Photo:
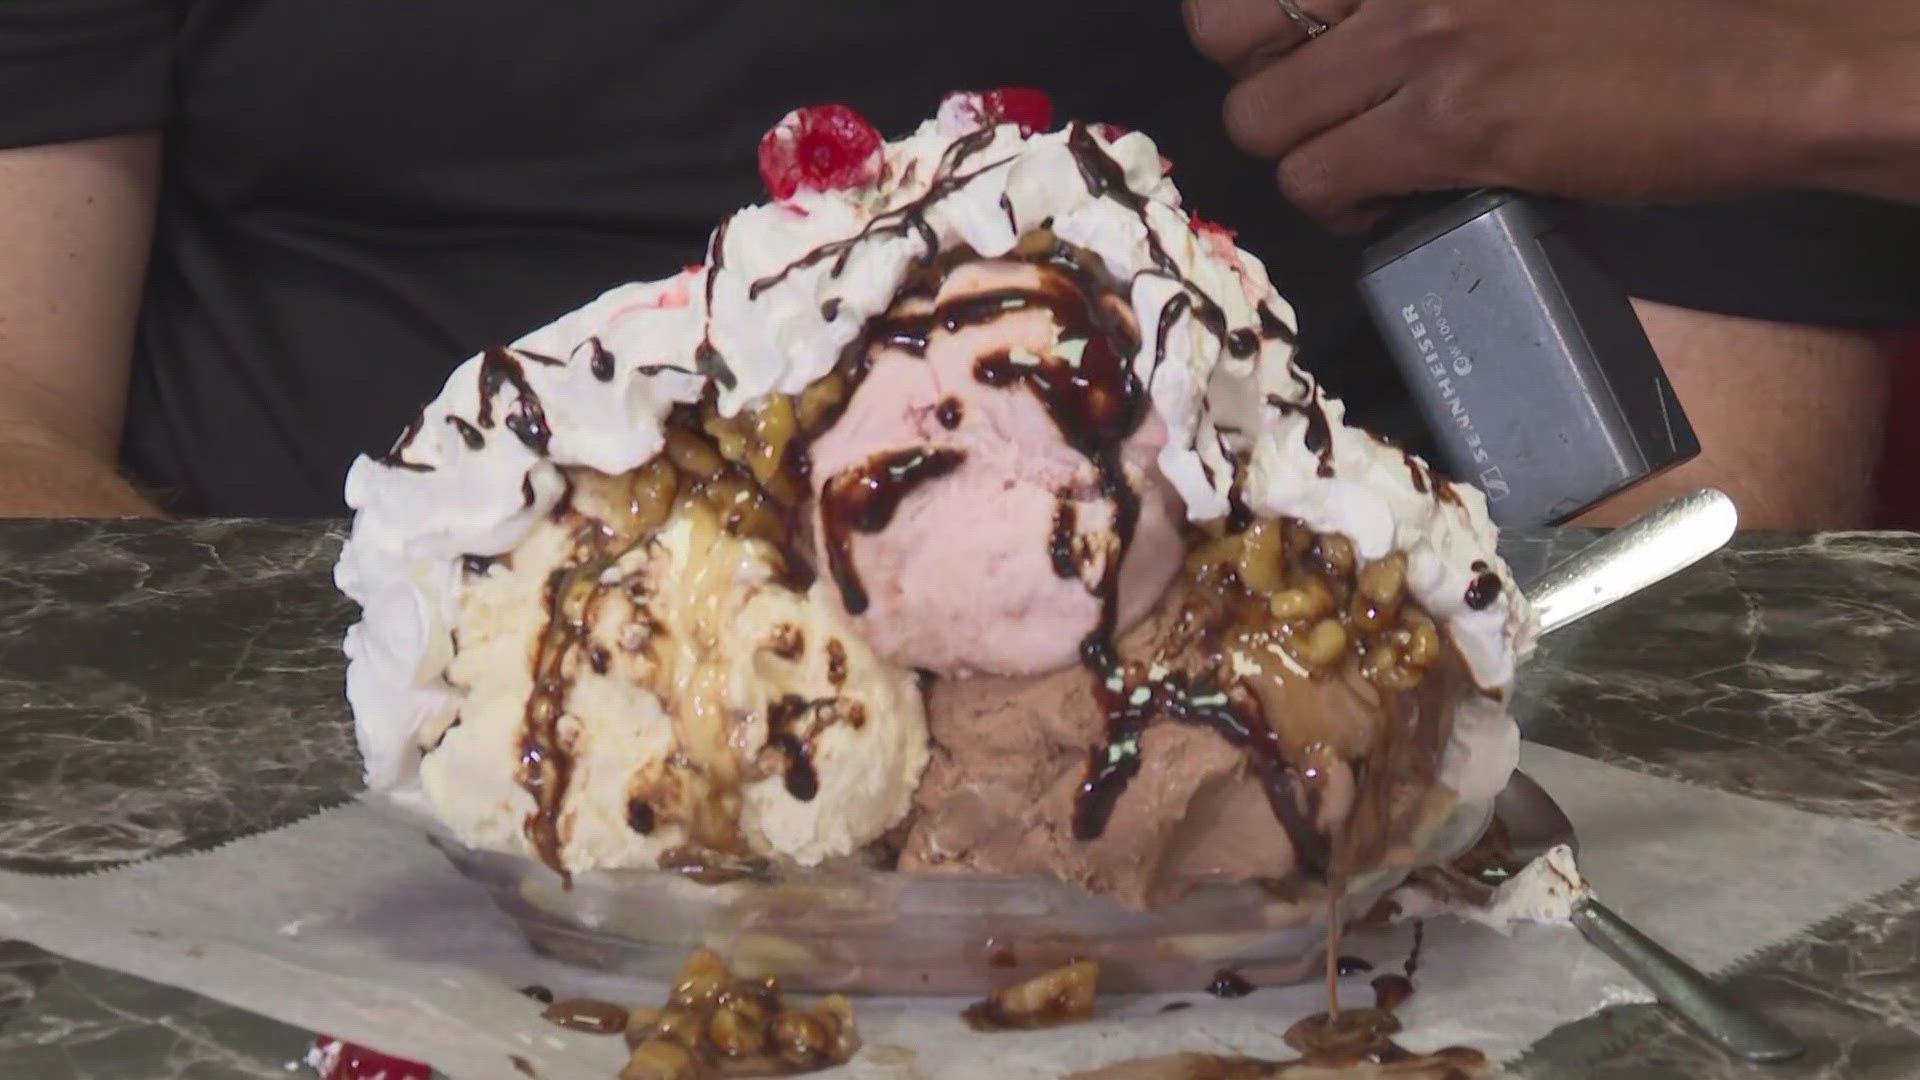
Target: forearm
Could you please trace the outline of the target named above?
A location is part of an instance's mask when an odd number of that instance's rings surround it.
[[[1721,316],[1636,300],[1636,308],[1702,446],[1700,457],[1604,503],[1578,523],[1608,526],[1621,524],[1667,497],[1702,486],[1720,487],[1736,500],[1743,528],[1802,530],[1856,529],[1871,526],[1875,508],[1874,475],[1884,432],[1889,367],[1884,352],[1869,335]]]
[[[81,447],[36,434],[0,434],[0,517],[114,517],[159,516],[159,509],[116,472],[111,463]]]
[[[1822,87],[1811,94],[1803,133],[1809,147],[1802,186],[1843,191],[1920,205],[1920,26],[1910,29],[1890,28],[1887,37],[1861,41],[1836,57]]]

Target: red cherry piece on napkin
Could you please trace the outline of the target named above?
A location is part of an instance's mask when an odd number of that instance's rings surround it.
[[[1130,129],[1120,125],[1107,122],[1098,122],[1089,125],[1095,133],[1103,139],[1110,143],[1116,141],[1125,135],[1130,133]]]
[[[791,111],[764,135],[759,147],[759,168],[768,190],[777,199],[786,200],[803,187],[820,191],[848,189],[870,185],[880,176],[883,141],[878,131],[855,111],[845,105],[829,104]]]
[[[432,1069],[426,1065],[394,1057],[354,1044],[322,1036],[316,1043],[309,1061],[322,1071],[322,1080],[431,1080]]]

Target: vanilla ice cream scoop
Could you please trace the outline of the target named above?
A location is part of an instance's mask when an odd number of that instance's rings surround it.
[[[432,809],[463,839],[478,846],[529,852],[564,870],[694,862],[714,854],[783,856],[805,866],[856,851],[904,817],[927,756],[922,704],[912,673],[877,661],[822,589],[795,590],[780,583],[778,559],[762,542],[727,534],[711,505],[683,499],[654,532],[636,527],[634,483],[580,473],[564,513],[544,521],[507,556],[470,561],[457,591],[459,642],[445,677],[465,702],[447,728],[432,735],[419,769]]]

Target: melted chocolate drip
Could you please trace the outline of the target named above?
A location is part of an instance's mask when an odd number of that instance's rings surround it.
[[[1343,977],[1366,972],[1373,970],[1373,964],[1359,957],[1347,956],[1339,956],[1336,960],[1336,970],[1338,975]]]
[[[1077,510],[1074,503],[1063,497],[1057,500],[1049,542],[1049,553],[1052,567],[1056,575],[1064,579],[1072,579],[1078,577],[1078,566],[1073,543],[1077,530]]]
[[[958,428],[963,419],[964,409],[960,399],[949,397],[942,400],[936,410],[936,420],[944,429],[951,430]]]
[[[842,304],[841,298],[830,298],[822,303],[820,310],[821,316],[824,321],[831,322],[837,320]]]
[[[1492,605],[1498,598],[1501,592],[1502,585],[1499,577],[1491,572],[1482,572],[1475,578],[1466,591],[1464,599],[1468,607],[1477,611],[1484,610]]]
[[[1424,1055],[1416,1055],[1391,1041],[1402,1025],[1392,1013],[1414,994],[1412,978],[1417,970],[1423,941],[1423,922],[1413,922],[1413,945],[1402,974],[1383,974],[1370,981],[1376,999],[1373,1008],[1342,1011],[1335,1009],[1302,1020],[1287,1032],[1285,1042],[1303,1053],[1302,1064],[1310,1067],[1337,1068],[1369,1063],[1400,1067],[1394,1075],[1420,1076],[1438,1080],[1465,1080],[1480,1073],[1486,1065],[1485,1055],[1465,1047],[1449,1047]],[[1339,959],[1343,975],[1352,957]],[[1353,961],[1362,971],[1368,968],[1363,961]],[[1284,1069],[1272,1075],[1289,1075]]]
[[[999,200],[999,206],[1005,214],[1011,230],[1017,238],[1020,233],[1017,217],[1009,196],[1003,192]]]
[[[1226,999],[1233,999],[1247,996],[1254,992],[1255,987],[1242,976],[1229,969],[1222,969],[1216,973],[1206,988],[1207,993],[1217,998]]]
[[[1305,447],[1319,459],[1317,475],[1323,478],[1333,477],[1331,437],[1329,421],[1315,391],[1305,405],[1296,405],[1275,394],[1268,394],[1267,404],[1285,414],[1303,415],[1307,421],[1307,429],[1303,440]]]
[[[524,349],[515,349],[514,352],[524,359],[546,366],[555,367],[564,366],[564,362],[552,356]]]
[[[497,557],[469,554],[462,557],[462,568],[465,573],[472,575],[484,574],[490,570],[493,565],[505,557]]]
[[[542,985],[532,984],[519,989],[519,993],[543,1004],[551,1004],[555,999],[552,990]]]
[[[966,457],[961,450],[919,448],[877,455],[861,466],[841,472],[828,481],[821,495],[821,518],[830,573],[840,591],[845,610],[854,616],[865,612],[869,599],[859,580],[852,556],[852,532],[875,533],[884,529],[906,496],[923,484],[952,473]]]
[[[615,375],[615,358],[604,346],[599,337],[589,337],[590,356],[589,365],[591,373],[599,382],[610,382]]]
[[[1260,338],[1253,330],[1244,328],[1231,332],[1227,337],[1227,347],[1229,355],[1237,359],[1246,359],[1255,355],[1260,349]]]

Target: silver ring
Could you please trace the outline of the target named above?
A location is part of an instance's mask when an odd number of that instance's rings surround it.
[[[1276,2],[1289,19],[1304,33],[1307,40],[1311,40],[1325,33],[1331,27],[1327,23],[1303,9],[1295,0],[1276,0]]]

